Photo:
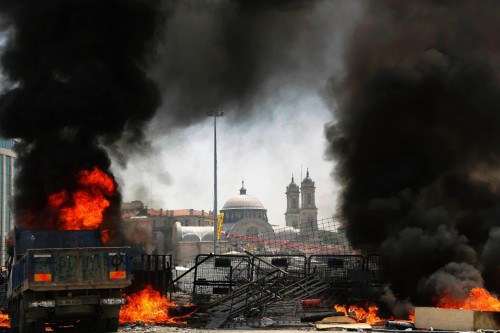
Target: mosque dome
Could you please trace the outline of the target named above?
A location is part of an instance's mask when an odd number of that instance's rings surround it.
[[[242,184],[242,188],[240,190],[240,194],[231,196],[226,202],[221,210],[223,211],[232,210],[241,210],[254,209],[263,210],[265,209],[262,203],[255,197],[251,195],[246,194],[246,190]]]

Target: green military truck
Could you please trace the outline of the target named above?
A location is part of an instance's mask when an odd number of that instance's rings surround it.
[[[99,230],[75,230],[53,231],[31,230],[15,230],[13,240],[9,250],[6,302],[12,333],[33,333],[44,332],[47,326],[52,328],[70,326],[78,327],[78,332],[114,332],[118,331],[120,306],[125,303],[121,290],[131,284],[130,252],[128,247],[103,247]]]

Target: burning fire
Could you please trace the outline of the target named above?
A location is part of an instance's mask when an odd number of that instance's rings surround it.
[[[120,324],[139,322],[150,324],[185,324],[184,317],[177,317],[169,315],[169,310],[177,305],[172,302],[148,285],[146,288],[136,293],[126,297],[127,303],[121,308],[119,320]]]
[[[346,316],[350,316],[359,322],[364,322],[371,325],[386,320],[391,320],[389,319],[382,319],[377,316],[378,307],[374,305],[373,306],[369,306],[367,310],[361,307],[354,305],[350,305],[348,309],[346,305],[334,305],[334,309],[338,312],[343,312]]]
[[[103,211],[111,204],[107,198],[115,194],[117,187],[112,177],[95,167],[93,170],[82,170],[78,176],[78,181],[79,189],[71,193],[65,190],[49,195],[49,209],[58,217],[61,222],[61,229],[68,230],[87,230],[98,229],[103,219]]]
[[[10,327],[10,323],[9,316],[6,314],[0,312],[0,327],[7,328],[9,328]]]
[[[465,299],[458,299],[449,294],[443,296],[436,300],[436,306],[442,308],[464,309],[469,310],[496,311],[500,311],[500,300],[491,294],[486,290],[477,286],[476,288],[472,288],[467,298]]]

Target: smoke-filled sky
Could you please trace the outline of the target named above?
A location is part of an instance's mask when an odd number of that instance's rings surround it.
[[[219,209],[230,195],[237,194],[243,179],[249,194],[257,196],[267,208],[271,223],[284,225],[285,191],[293,173],[297,183],[308,168],[316,183],[319,218],[341,213],[348,219],[348,236],[355,247],[381,253],[383,276],[390,284],[394,297],[429,305],[436,294],[453,293],[462,296],[470,286],[484,286],[499,293],[500,221],[500,146],[499,25],[500,5],[498,1],[302,0],[171,0],[55,0],[36,1],[0,0],[1,24],[8,36],[1,59],[7,87],[0,97],[0,134],[24,139],[19,158],[20,174],[16,182],[16,211],[43,216],[49,194],[75,185],[74,172],[95,166],[116,177],[125,201],[139,199],[155,208],[173,209],[186,208],[212,210],[213,152],[213,120],[206,114],[217,109],[226,113],[219,121]],[[112,199],[109,210],[118,213],[120,193]]]
[[[325,124],[333,119],[321,96],[321,91],[331,74],[340,71],[342,66],[341,58],[348,33],[360,15],[360,4],[355,1],[181,1],[170,3],[166,8],[168,15],[163,38],[160,42],[158,61],[151,73],[161,85],[163,104],[147,131],[152,143],[152,155],[132,157],[125,169],[115,168],[124,189],[124,200],[140,199],[154,208],[175,209],[187,208],[213,210],[213,119],[205,114],[216,109],[225,112],[225,117],[217,119],[218,155],[218,209],[232,195],[238,194],[243,179],[249,194],[256,196],[268,210],[269,223],[283,225],[286,206],[285,190],[293,175],[297,184],[305,176],[307,168],[316,184],[316,199],[320,218],[330,217],[336,213],[337,188],[331,176],[332,163],[324,157],[327,143],[324,134]]]

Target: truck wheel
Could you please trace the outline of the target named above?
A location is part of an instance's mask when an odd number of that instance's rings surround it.
[[[114,317],[112,318],[108,318],[107,323],[107,332],[117,332],[119,327],[119,319],[118,317]]]
[[[18,315],[18,311],[17,302],[15,302],[9,301],[9,319],[11,330],[12,333],[19,333]]]
[[[87,327],[87,332],[90,333],[105,333],[106,331],[106,326],[107,322],[105,318],[99,318],[98,316],[92,324]]]
[[[10,331],[13,333],[19,333],[19,323],[16,316],[16,318],[10,318]]]
[[[41,333],[45,332],[45,320],[41,319],[38,319],[34,324],[34,332],[37,333]]]
[[[19,332],[22,333],[34,333],[34,323],[28,323],[26,320],[26,315],[25,311],[24,302],[22,301],[20,302],[19,315]]]
[[[8,315],[10,316],[10,321],[11,333],[19,333],[18,321],[17,314],[14,315],[12,312]]]

